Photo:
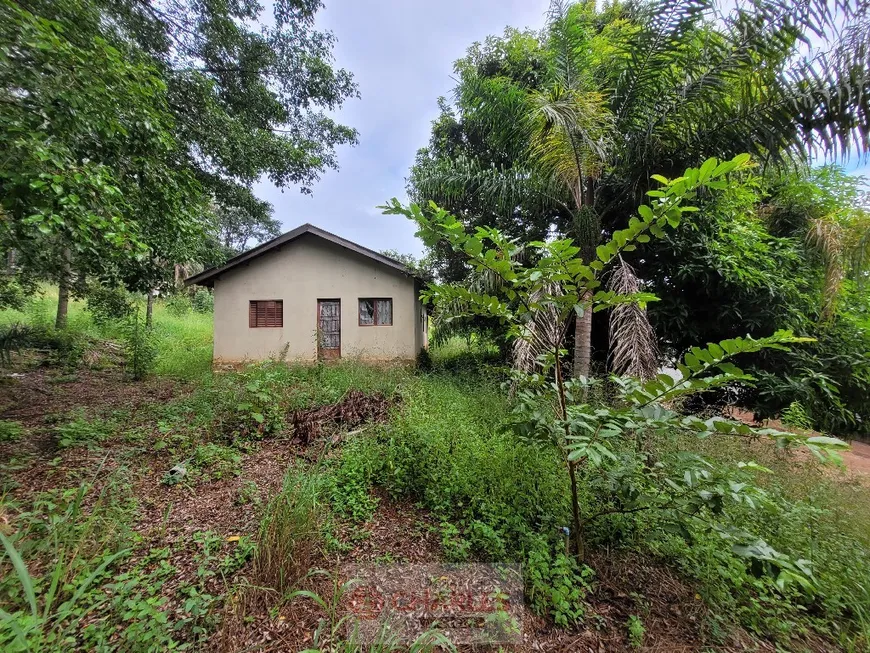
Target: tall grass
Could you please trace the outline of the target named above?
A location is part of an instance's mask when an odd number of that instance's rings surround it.
[[[154,365],[154,372],[161,376],[185,379],[197,379],[211,372],[212,366],[213,336],[212,315],[190,311],[183,315],[173,315],[167,308],[165,300],[157,300],[154,305],[153,322],[153,333],[158,354]],[[0,310],[0,326],[24,324],[53,329],[57,304],[57,288],[45,285],[21,310],[10,309]],[[84,301],[72,299],[69,305],[67,330],[71,333],[83,335],[95,339],[103,339],[119,341],[124,339],[124,329],[120,323],[95,324]],[[144,315],[144,300],[141,300],[140,314]]]
[[[316,553],[319,540],[319,515],[323,509],[320,503],[320,480],[317,475],[304,473],[291,469],[285,476],[281,492],[271,499],[266,506],[260,524],[257,549],[251,565],[251,583],[257,587],[270,589],[279,597],[285,596],[288,591],[296,588],[299,581],[307,574]]]
[[[220,649],[226,651],[238,650],[239,642],[244,641],[247,625],[275,607],[279,608],[292,598],[292,593],[307,575],[316,558],[321,541],[320,523],[324,509],[320,499],[322,479],[317,474],[291,468],[285,475],[281,491],[269,501],[265,507],[260,521],[257,546],[246,578],[228,596],[224,619],[218,639]]]
[[[211,373],[213,350],[213,315],[191,312],[181,316],[171,315],[163,301],[155,302],[154,313],[154,332],[156,337],[158,354],[155,364],[155,371],[158,375],[186,379],[196,379]]]
[[[106,607],[107,597],[99,588],[111,579],[115,563],[130,553],[132,544],[130,521],[129,487],[118,473],[113,473],[104,485],[91,506],[85,507],[85,498],[95,490],[92,482],[84,483],[79,488],[41,494],[30,512],[20,513],[12,523],[12,536],[0,534],[5,555],[0,558],[0,643],[7,651],[25,651],[62,648],[65,642],[73,641],[83,621]]]

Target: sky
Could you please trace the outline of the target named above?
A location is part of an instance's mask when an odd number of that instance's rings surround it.
[[[438,116],[437,97],[449,96],[454,83],[451,78],[453,65],[473,42],[485,39],[489,34],[501,34],[507,26],[542,28],[549,0],[325,0],[327,6],[318,13],[317,28],[330,30],[336,35],[335,64],[352,72],[359,87],[360,99],[349,100],[334,117],[359,131],[359,145],[337,150],[339,170],[326,172],[308,197],[291,187],[281,191],[268,182],[255,185],[256,195],[274,204],[275,216],[287,231],[307,222],[374,250],[392,249],[419,256],[424,248],[414,236],[415,226],[403,216],[384,216],[375,207],[394,197],[406,200],[405,181],[417,150],[427,144],[432,120]]]
[[[317,29],[330,30],[336,35],[335,64],[354,73],[361,97],[348,101],[334,117],[359,131],[359,145],[338,148],[339,170],[327,171],[308,196],[291,187],[282,191],[266,181],[255,186],[256,195],[274,204],[275,216],[287,231],[307,222],[374,250],[392,249],[419,257],[424,246],[414,236],[415,226],[403,216],[385,216],[375,207],[394,197],[406,200],[405,181],[417,150],[427,144],[432,120],[438,116],[437,98],[451,95],[453,65],[472,43],[492,34],[501,34],[506,27],[542,29],[550,0],[326,0],[326,6],[317,16]],[[846,167],[854,174],[870,175],[870,163],[852,160]]]

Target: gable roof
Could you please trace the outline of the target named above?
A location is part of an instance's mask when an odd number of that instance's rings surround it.
[[[230,259],[222,265],[210,269],[189,278],[185,281],[185,285],[202,285],[211,287],[220,275],[242,264],[250,261],[274,249],[291,242],[306,234],[313,235],[370,259],[380,264],[396,270],[409,276],[416,277],[415,273],[401,263],[395,260],[307,223],[257,246]]]

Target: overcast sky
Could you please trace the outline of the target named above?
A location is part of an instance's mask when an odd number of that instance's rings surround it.
[[[506,26],[542,28],[549,0],[327,0],[326,7],[318,15],[318,28],[331,30],[336,36],[336,64],[352,71],[358,84],[361,98],[349,101],[336,117],[359,131],[359,145],[341,148],[337,151],[340,170],[327,172],[313,188],[313,196],[303,196],[293,187],[282,192],[267,182],[254,187],[258,196],[273,203],[276,216],[288,230],[308,222],[375,250],[392,249],[417,255],[423,251],[411,222],[399,216],[384,216],[375,207],[394,197],[405,198],[405,181],[417,150],[427,144],[431,121],[438,116],[437,97],[451,93],[453,62],[463,56],[467,47],[491,34],[501,34]]]
[[[313,196],[303,196],[293,187],[282,192],[267,182],[255,186],[256,194],[274,204],[275,214],[287,230],[308,222],[375,250],[393,249],[418,256],[423,251],[411,222],[399,216],[384,216],[375,207],[392,197],[405,198],[405,180],[417,150],[427,144],[431,121],[438,116],[437,97],[449,95],[454,83],[451,78],[453,61],[463,56],[467,47],[491,34],[501,34],[506,26],[542,28],[549,0],[326,0],[326,7],[318,15],[318,28],[330,30],[336,35],[336,64],[352,71],[359,86],[361,99],[349,100],[337,116],[340,121],[359,130],[359,145],[338,150],[339,171],[328,171],[313,188]],[[870,175],[870,166],[864,165],[857,171]]]

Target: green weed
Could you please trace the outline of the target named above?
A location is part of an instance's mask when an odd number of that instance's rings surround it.
[[[65,424],[56,426],[55,431],[59,446],[65,448],[79,446],[92,446],[104,441],[112,435],[115,429],[115,424],[98,418],[87,419],[83,409],[77,409],[73,414],[73,419]]]
[[[238,475],[241,468],[242,456],[236,449],[213,443],[208,443],[197,446],[194,450],[191,462],[191,467],[203,481],[219,480]]]
[[[556,625],[566,627],[576,624],[583,618],[585,610],[583,601],[591,588],[590,583],[593,573],[589,567],[579,566],[574,558],[562,552],[552,554],[543,542],[539,546],[529,551],[524,571],[529,600],[532,606],[538,613],[550,616]]]
[[[12,442],[18,440],[22,436],[25,431],[24,427],[17,421],[0,420],[0,442]]]
[[[134,508],[129,485],[119,472],[109,479],[89,510],[84,509],[84,500],[93,487],[89,482],[75,489],[46,492],[37,497],[30,511],[21,512],[11,525],[11,536],[0,533],[5,555],[0,561],[0,643],[8,651],[39,650],[46,647],[62,650],[74,641],[83,621],[106,607],[108,599],[100,587],[111,579],[116,565],[130,554],[133,540],[129,522]]]
[[[641,619],[635,615],[630,615],[627,622],[627,625],[629,644],[632,648],[639,649],[642,647],[646,630]]]

